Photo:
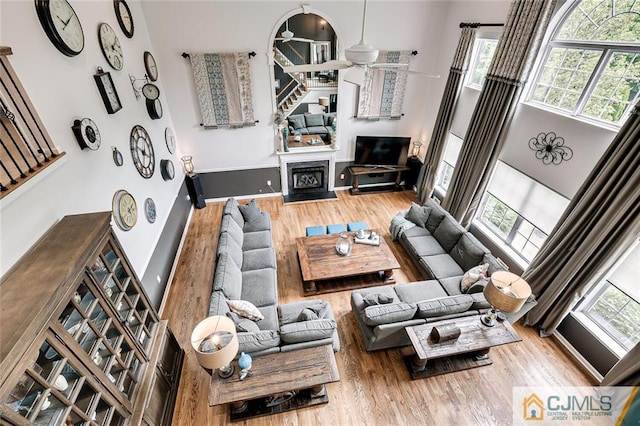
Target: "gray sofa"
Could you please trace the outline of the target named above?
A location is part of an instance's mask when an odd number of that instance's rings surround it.
[[[330,304],[318,299],[305,301],[278,306],[276,258],[272,240],[270,215],[257,207],[254,200],[247,204],[241,206],[234,198],[230,198],[225,205],[221,225],[209,312],[209,316],[218,315],[228,316],[235,322],[238,333],[239,351],[259,355],[282,351],[288,351],[306,347],[332,344],[334,351],[339,351],[340,345],[335,319]],[[253,321],[233,312],[228,303],[230,300],[251,302],[265,318]]]
[[[321,136],[323,140],[328,141],[331,128],[336,116],[335,112],[331,113],[309,114],[293,114],[288,116],[287,118],[289,125],[289,131],[291,135],[299,134],[304,135],[317,134]]]

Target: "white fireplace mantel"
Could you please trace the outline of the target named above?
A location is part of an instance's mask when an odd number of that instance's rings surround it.
[[[296,163],[316,161],[329,161],[329,167],[327,179],[328,191],[333,191],[335,184],[335,149],[319,147],[315,148],[292,148],[287,152],[281,151],[277,152],[280,162],[280,172],[282,195],[289,195],[287,170],[287,166],[292,163]]]

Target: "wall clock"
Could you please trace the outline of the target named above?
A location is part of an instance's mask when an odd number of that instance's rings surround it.
[[[160,170],[162,178],[166,181],[171,180],[175,177],[175,168],[173,162],[169,159],[164,159],[160,161]]]
[[[157,119],[161,118],[163,114],[162,105],[158,97],[154,100],[146,99],[146,103],[147,111],[151,119]]]
[[[108,113],[112,114],[118,111],[122,108],[122,105],[118,95],[113,81],[109,72],[104,72],[102,68],[98,66],[97,73],[93,76]]]
[[[158,78],[158,68],[155,59],[151,53],[145,50],[144,55],[144,64],[147,76],[151,81],[156,81]]]
[[[35,5],[37,14],[44,31],[50,40],[59,51],[65,55],[70,57],[78,55],[84,49],[84,35],[80,21],[74,10],[66,0],[35,0]]]
[[[112,201],[112,212],[114,219],[114,221],[118,227],[124,231],[129,231],[136,224],[138,215],[137,206],[135,200],[131,194],[125,190],[118,190],[115,194]]]
[[[94,121],[88,118],[84,118],[81,120],[74,120],[72,130],[82,150],[86,148],[95,151],[100,147],[101,139],[100,133],[97,126]]]
[[[154,223],[156,219],[156,207],[155,203],[152,198],[147,198],[144,203],[144,207],[145,215],[149,223]]]
[[[132,38],[134,34],[134,24],[131,12],[127,3],[123,0],[114,0],[114,6],[116,17],[118,21],[120,27],[127,38]]]
[[[106,23],[102,23],[99,27],[98,36],[101,49],[107,61],[114,69],[119,70],[123,68],[124,59],[121,45],[115,32],[111,26]]]
[[[121,152],[114,146],[112,146],[112,150],[113,150],[112,154],[113,160],[115,165],[119,167],[123,165],[123,156]]]
[[[153,146],[150,138],[146,130],[141,125],[135,125],[132,129],[130,137],[130,148],[134,164],[140,175],[144,178],[148,179],[152,177],[155,167],[155,156]]]
[[[145,98],[150,100],[154,100],[158,98],[160,93],[159,89],[156,85],[151,83],[148,83],[143,85],[142,89],[142,93]]]
[[[167,148],[170,154],[173,154],[175,150],[175,136],[171,128],[167,127],[165,130],[165,140]]]

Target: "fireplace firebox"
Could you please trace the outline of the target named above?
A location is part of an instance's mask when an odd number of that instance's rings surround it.
[[[318,161],[316,162],[309,162],[291,163],[287,165],[288,187],[288,191],[291,195],[311,193],[320,193],[328,191],[328,179],[329,161]]]

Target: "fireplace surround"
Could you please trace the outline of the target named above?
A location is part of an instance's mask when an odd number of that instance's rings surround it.
[[[286,201],[297,201],[328,198],[335,198],[334,188],[335,174],[335,152],[327,150],[314,151],[308,150],[305,152],[293,152],[279,153],[281,182],[282,193]]]

